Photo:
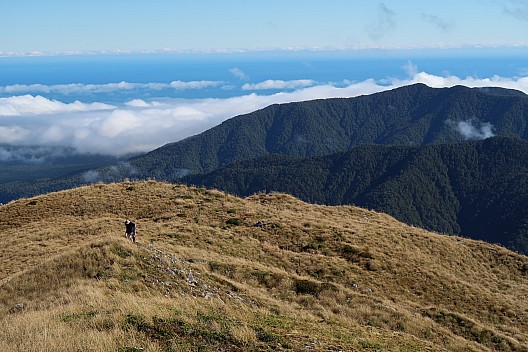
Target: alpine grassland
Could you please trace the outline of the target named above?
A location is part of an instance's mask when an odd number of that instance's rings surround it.
[[[400,223],[388,215],[352,206],[325,206],[308,204],[288,195],[277,193],[262,193],[240,198],[215,190],[151,181],[92,185],[15,201],[0,207],[0,351],[309,351],[528,351],[528,258],[494,244],[430,232]],[[133,243],[124,238],[124,219],[137,223],[137,242]]]

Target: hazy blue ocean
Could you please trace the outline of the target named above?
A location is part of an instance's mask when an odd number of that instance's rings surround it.
[[[85,102],[95,101],[116,103],[139,99],[162,97],[179,98],[223,98],[252,93],[251,89],[241,90],[244,84],[254,84],[269,80],[313,80],[318,84],[331,83],[336,85],[373,79],[382,84],[384,80],[393,78],[402,79],[408,78],[410,65],[421,71],[440,76],[453,75],[463,78],[468,76],[483,78],[495,76],[515,77],[528,75],[528,56],[523,52],[513,51],[500,54],[483,52],[464,55],[458,52],[455,56],[406,52],[392,53],[306,52],[274,53],[270,52],[243,54],[156,54],[40,57],[0,58],[0,97],[29,94],[67,102],[78,100]],[[174,81],[213,81],[222,83],[196,89],[176,89],[168,87],[155,89],[133,88],[123,90],[99,89],[67,92],[58,89],[46,91],[45,87],[57,85],[80,84],[100,85],[123,82],[134,83],[161,83],[168,84]],[[38,90],[24,89],[4,89],[15,85],[44,85]],[[255,91],[259,94],[272,94],[279,90],[270,89]]]

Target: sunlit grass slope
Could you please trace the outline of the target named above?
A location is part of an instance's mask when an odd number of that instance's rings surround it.
[[[435,234],[401,224],[387,215],[348,206],[335,207],[311,205],[284,194],[261,194],[241,199],[217,191],[149,181],[90,186],[17,201],[0,207],[0,351],[214,351],[288,350],[353,351],[528,351],[528,258],[491,244]],[[133,220],[138,226],[138,243],[134,244],[123,238],[125,218]]]

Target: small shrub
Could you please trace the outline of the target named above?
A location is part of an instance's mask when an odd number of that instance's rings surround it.
[[[230,276],[236,271],[236,267],[234,265],[221,263],[216,261],[211,261],[210,263],[209,261],[209,266],[210,270],[214,272],[219,273],[226,276]]]
[[[521,273],[526,274],[528,274],[528,263],[524,263],[521,267],[520,269]]]
[[[126,249],[120,246],[113,246],[115,247],[111,247],[110,252],[111,252],[118,256],[122,258],[126,258],[130,256],[131,256],[132,252],[128,249]]]
[[[94,317],[97,313],[96,311],[90,311],[78,313],[66,314],[61,316],[60,319],[63,322],[69,322],[77,320],[84,318],[90,318]]]
[[[243,220],[239,218],[229,218],[226,222],[227,226],[228,225],[238,226],[243,224]]]
[[[251,274],[257,279],[257,280],[260,285],[264,285],[265,287],[269,289],[277,287],[282,283],[283,277],[282,275],[270,272],[260,271],[256,271]]]
[[[373,342],[366,340],[360,340],[360,346],[365,349],[380,350],[382,349],[382,346],[378,343]]]
[[[282,338],[282,337],[271,332],[266,331],[262,329],[257,329],[256,334],[257,339],[262,342],[269,343],[279,342]]]
[[[318,296],[321,291],[321,285],[315,282],[308,280],[303,279],[299,280],[295,280],[294,285],[294,287],[296,294],[306,294],[316,296]]]
[[[373,259],[373,257],[371,253],[367,250],[361,250],[360,248],[347,244],[345,244],[341,249],[341,256],[348,261],[353,262],[359,262],[363,260],[361,259]]]
[[[376,271],[380,270],[380,266],[378,262],[375,260],[370,260],[366,262],[365,267],[367,270],[372,271]]]
[[[123,330],[128,331],[133,328],[134,328],[139,331],[143,331],[148,328],[148,325],[145,319],[142,315],[134,314],[127,314],[125,321],[123,324]]]
[[[341,252],[345,255],[359,255],[361,251],[359,248],[346,244],[342,247]]]

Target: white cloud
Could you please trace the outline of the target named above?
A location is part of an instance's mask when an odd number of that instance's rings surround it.
[[[237,67],[233,67],[235,68],[231,68],[229,71],[232,75],[241,80],[245,81],[249,80],[249,76],[243,71],[239,68]]]
[[[144,101],[145,100],[139,99],[135,99],[125,103],[126,106],[133,107],[137,107],[141,108],[143,107],[147,107],[151,106],[151,104]]]
[[[418,73],[418,69],[416,65],[414,64],[409,60],[405,66],[403,67],[405,71],[408,75],[409,77],[413,77],[414,76]]]
[[[25,142],[31,134],[31,132],[24,128],[20,126],[0,126],[0,141],[5,144],[11,144],[21,142]]]
[[[88,183],[99,181],[101,177],[99,172],[94,170],[89,170],[83,174],[83,178],[85,182],[90,182]]]
[[[135,175],[138,171],[134,166],[127,162],[121,162],[117,164],[107,168],[103,168],[97,171],[93,170],[88,171],[83,174],[83,179],[87,182],[94,182],[101,181],[110,182],[121,179],[124,177],[129,177]]]
[[[195,81],[185,82],[181,81],[177,80],[179,81],[174,81],[170,83],[170,87],[176,89],[180,90],[191,89],[201,89],[205,88],[218,86],[222,84],[222,82],[216,81]]]
[[[0,144],[54,146],[72,147],[81,152],[99,153],[117,155],[148,151],[170,142],[174,142],[206,130],[234,116],[251,112],[273,104],[316,99],[344,97],[352,97],[379,92],[415,83],[424,83],[433,87],[450,87],[456,85],[463,85],[471,87],[488,87],[492,86],[515,89],[528,93],[528,77],[514,78],[507,78],[496,76],[485,78],[446,76],[438,76],[419,71],[417,67],[408,63],[410,78],[403,80],[393,79],[382,84],[371,79],[359,82],[346,82],[346,87],[339,87],[344,83],[334,84],[320,84],[298,89],[294,91],[263,95],[253,93],[225,99],[180,99],[158,98],[151,100],[136,99],[117,106],[98,103],[87,104],[79,102],[68,104],[40,97],[25,96],[0,99]],[[456,126],[463,133],[472,138],[483,138],[493,133],[492,126],[469,124]]]
[[[19,84],[4,86],[0,87],[0,93],[9,94],[41,93],[39,94],[50,93],[54,93],[66,95],[75,94],[91,94],[100,93],[123,92],[137,90],[142,90],[159,91],[172,88],[180,90],[189,89],[200,89],[222,85],[224,82],[214,81],[194,81],[186,82],[178,80],[170,83],[133,83],[122,81],[117,83],[97,84],[86,84],[78,83],[54,85],[45,85],[41,84],[23,85]]]
[[[451,87],[457,85],[462,85],[470,87],[497,87],[520,90],[528,94],[528,77],[512,78],[508,78],[497,76],[493,76],[489,78],[475,78],[470,76],[463,78],[451,75],[447,76],[442,76],[432,75],[422,71],[415,73],[409,80],[392,80],[391,84],[395,86],[399,86],[416,83],[423,83],[434,88]]]
[[[495,135],[492,131],[493,127],[490,123],[480,123],[474,119],[470,119],[465,121],[459,121],[456,125],[456,130],[467,140],[476,140],[489,138]]]
[[[290,89],[294,89],[308,87],[315,85],[317,83],[313,80],[304,79],[302,80],[293,80],[289,81],[277,80],[268,80],[255,84],[251,84],[247,83],[242,86],[242,90],[271,90]]]
[[[104,110],[110,110],[115,108],[115,106],[101,103],[94,103],[86,104],[79,101],[76,101],[72,103],[64,103],[56,100],[52,100],[39,96],[23,95],[25,96],[15,96],[7,98],[0,98],[0,116],[16,116],[28,114],[50,114],[72,112],[80,112]]]
[[[474,117],[461,121],[446,120],[446,124],[459,133],[465,140],[477,140],[489,138],[495,136],[495,134],[493,131],[494,128],[492,124],[488,122],[484,123]]]

